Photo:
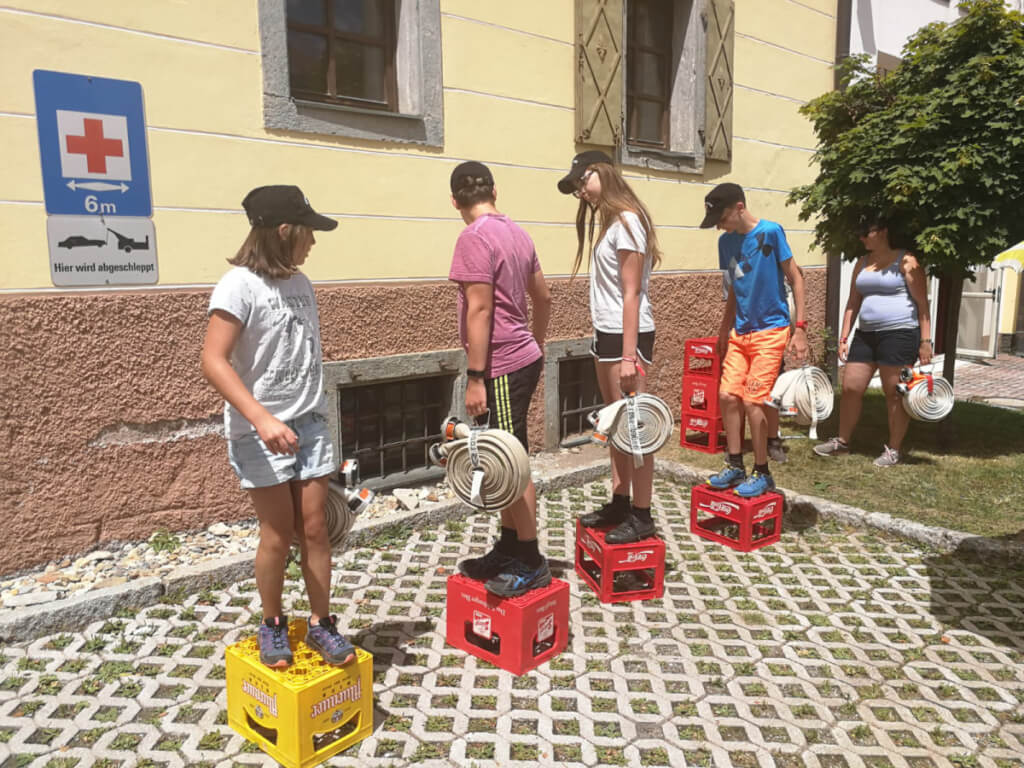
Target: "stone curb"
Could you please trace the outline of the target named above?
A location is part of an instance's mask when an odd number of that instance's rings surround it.
[[[219,584],[226,584],[252,577],[252,552],[177,569],[161,579],[149,578],[86,593],[48,604],[15,609],[0,616],[0,642],[25,642],[50,634],[80,630],[91,622],[112,616],[119,610],[141,608],[154,603],[167,594],[190,593]],[[801,515],[835,521],[845,525],[872,528],[942,552],[966,553],[987,558],[998,558],[1008,563],[1024,563],[1024,545],[911,522],[883,513],[875,513],[812,496],[781,490],[785,492],[787,516]],[[350,547],[365,546],[381,535],[407,528],[438,526],[446,521],[464,518],[474,513],[474,509],[459,500],[420,510],[401,512],[355,524],[346,543]],[[608,462],[603,460],[565,471],[555,471],[536,480],[537,493],[542,494],[599,480],[608,474]],[[658,460],[656,474],[690,485],[705,481],[707,473],[675,462]]]
[[[160,578],[137,579],[121,585],[88,592],[51,603],[20,608],[0,614],[0,642],[25,642],[54,633],[79,631],[91,622],[107,618],[124,609],[136,610],[159,601],[164,595],[180,593],[191,594],[202,589],[251,578],[253,574],[253,556],[251,552],[179,568]],[[400,512],[356,523],[349,534],[345,547],[365,546],[379,536],[405,528],[436,527],[448,520],[465,518],[474,513],[473,507],[457,500],[433,506],[428,509]],[[539,476],[535,483],[539,494],[566,488],[600,479],[607,474],[607,460]]]

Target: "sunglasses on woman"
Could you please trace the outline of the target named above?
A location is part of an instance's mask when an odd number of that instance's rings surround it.
[[[596,171],[593,169],[588,169],[580,178],[576,183],[572,195],[577,199],[581,198],[583,189],[591,176]]]

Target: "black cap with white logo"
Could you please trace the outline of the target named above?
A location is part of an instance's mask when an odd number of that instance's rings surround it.
[[[745,197],[742,187],[733,183],[724,183],[717,185],[704,199],[705,210],[705,216],[699,228],[709,228],[717,225],[725,209],[739,202],[745,203]]]
[[[613,165],[613,161],[605,152],[598,150],[590,150],[578,154],[574,157],[569,172],[557,184],[559,191],[564,194],[571,194],[575,189],[577,183],[582,177],[590,165],[601,163]]]
[[[269,185],[256,188],[249,192],[241,203],[252,226],[274,227],[284,223],[308,226],[313,230],[327,231],[336,229],[338,222],[315,212],[298,186],[290,185]]]

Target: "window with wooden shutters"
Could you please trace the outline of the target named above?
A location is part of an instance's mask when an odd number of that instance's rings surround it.
[[[706,124],[704,136],[704,154],[707,159],[730,160],[732,153],[733,71],[734,29],[734,0],[706,0],[706,46],[707,54],[706,111]]]
[[[665,148],[669,143],[669,120],[672,85],[672,41],[674,0],[629,0],[627,7],[627,63],[626,114],[627,140],[631,143]]]
[[[576,142],[581,143],[608,146],[620,145],[622,126],[622,78],[623,0],[576,0]]]
[[[394,3],[389,0],[287,0],[287,41],[291,92],[298,98],[390,111],[397,110],[395,71],[395,32]]]

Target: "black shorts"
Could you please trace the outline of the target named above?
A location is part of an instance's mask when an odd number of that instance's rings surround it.
[[[485,381],[488,412],[476,418],[476,424],[502,429],[515,435],[525,449],[529,451],[527,428],[527,418],[529,407],[543,368],[543,358],[538,358],[535,362],[515,371]]]
[[[623,334],[603,332],[595,329],[595,334],[591,348],[591,354],[601,362],[619,362],[622,358],[622,350]],[[649,365],[653,364],[653,351],[655,336],[655,331],[638,333],[637,346],[637,354],[641,360]]]
[[[864,363],[891,366],[913,366],[919,357],[920,335],[920,328],[877,331],[856,330],[848,351],[847,362]]]

